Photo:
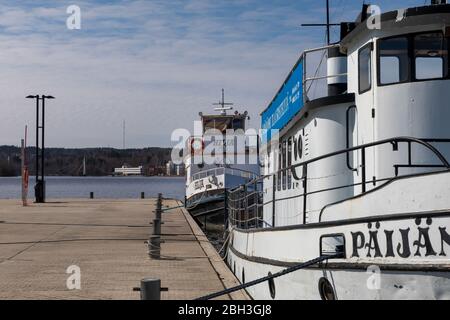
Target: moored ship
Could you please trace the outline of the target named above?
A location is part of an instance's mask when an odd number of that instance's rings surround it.
[[[262,128],[267,130],[261,148],[265,175],[228,193],[229,239],[227,263],[242,283],[262,278],[318,257],[334,257],[327,261],[248,288],[248,293],[256,299],[450,299],[450,125],[450,78],[448,53],[450,42],[450,6],[444,3],[371,15],[370,7],[365,5],[356,22],[341,24],[341,40],[337,43],[304,52],[270,105],[262,113]],[[313,52],[325,52],[327,56],[327,75],[323,77],[308,76],[306,67]],[[311,82],[327,79],[328,96],[315,99],[309,98]],[[248,200],[255,204],[249,208]]]
[[[258,178],[260,169],[258,160],[258,141],[257,132],[252,135],[246,134],[246,123],[249,117],[247,112],[241,113],[237,111],[228,114],[233,108],[231,103],[225,103],[224,90],[222,90],[222,100],[216,104],[215,110],[220,114],[206,114],[200,113],[200,120],[199,125],[201,134],[190,137],[187,141],[184,163],[186,168],[186,198],[185,205],[192,215],[205,229],[223,231],[227,221],[225,206],[225,191]]]

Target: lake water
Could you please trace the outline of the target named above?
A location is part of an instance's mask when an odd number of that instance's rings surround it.
[[[46,195],[48,199],[73,198],[88,198],[91,191],[95,193],[95,198],[120,199],[135,199],[140,198],[141,192],[145,192],[145,198],[156,197],[158,193],[162,193],[164,197],[169,198],[184,199],[185,189],[185,177],[46,177]],[[0,177],[0,199],[21,199],[21,177]],[[28,199],[34,199],[34,187],[35,181],[34,177],[30,177]]]

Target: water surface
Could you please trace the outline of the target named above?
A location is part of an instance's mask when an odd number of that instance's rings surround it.
[[[47,199],[76,198],[88,198],[91,191],[95,193],[95,198],[120,199],[135,199],[140,197],[141,192],[145,192],[145,197],[156,197],[158,193],[163,193],[164,197],[169,198],[184,199],[185,190],[184,181],[184,177],[46,177]],[[0,177],[0,199],[17,199],[21,198],[21,177]],[[34,187],[35,181],[34,177],[30,177],[30,185],[28,195],[29,200],[34,198]]]

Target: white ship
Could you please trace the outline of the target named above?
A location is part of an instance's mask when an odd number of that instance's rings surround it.
[[[241,113],[236,111],[227,115],[227,111],[233,110],[232,103],[225,103],[224,90],[222,90],[222,100],[216,104],[215,110],[220,113],[207,115],[200,112],[201,135],[193,136],[188,139],[184,154],[184,162],[186,169],[186,207],[197,220],[206,227],[208,222],[222,230],[227,222],[224,207],[226,190],[231,189],[255,179],[259,176],[260,168],[258,154],[258,142],[257,131],[253,136],[246,134],[246,123],[249,117],[247,112]]]
[[[230,192],[228,198],[230,236],[227,263],[243,284],[319,257],[335,255],[332,259],[247,288],[248,293],[256,299],[450,299],[450,120],[450,75],[449,70],[450,4],[434,4],[427,6],[398,10],[373,16],[365,5],[356,23],[342,23],[340,43],[304,52],[275,98],[262,115],[263,129],[279,129],[279,137],[267,135],[260,152],[264,157],[264,176]],[[322,77],[307,76],[306,67],[312,52],[324,52],[328,54],[327,72],[328,96],[317,99],[308,99],[310,83]]]

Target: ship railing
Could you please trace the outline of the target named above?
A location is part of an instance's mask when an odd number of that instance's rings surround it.
[[[250,181],[255,179],[260,176],[259,175],[253,172],[241,169],[233,168],[220,167],[216,168],[210,169],[203,171],[202,171],[193,175],[192,180],[192,181],[196,181],[211,176],[218,176],[222,175],[227,174],[239,177],[244,178]]]
[[[302,219],[303,224],[308,224],[307,215],[312,212],[319,212],[319,223],[323,209],[329,204],[324,204],[320,210],[307,210],[308,197],[315,194],[349,188],[361,187],[359,195],[365,194],[368,190],[368,184],[387,183],[395,179],[407,177],[413,177],[423,173],[418,173],[399,175],[399,168],[426,168],[433,169],[437,172],[450,170],[450,164],[442,154],[432,143],[450,143],[450,139],[420,139],[409,137],[396,137],[345,149],[320,156],[279,170],[271,174],[260,177],[246,184],[240,186],[227,192],[226,203],[228,219],[230,224],[241,229],[264,228],[268,225],[276,228],[276,203],[289,200],[301,198],[303,207],[298,214]],[[360,174],[360,182],[310,191],[308,187],[308,181],[315,179],[308,176],[308,167],[312,164],[330,158],[357,152],[361,155],[358,170]],[[399,150],[400,143],[407,144],[408,164],[394,164],[394,173],[392,177],[376,179],[367,179],[367,173],[366,158],[367,150],[384,145],[391,145],[394,152]],[[281,198],[276,198],[277,183],[280,177],[289,173],[294,180],[303,183],[303,193]],[[439,164],[417,164],[413,162],[411,149],[414,144],[423,146],[439,160]],[[270,205],[272,209],[272,224],[264,221],[264,208]],[[264,195],[269,193],[270,188],[263,188],[271,183],[272,199],[264,202]],[[296,172],[299,168],[303,170],[301,176]],[[344,156],[342,161],[348,161]],[[351,167],[347,169],[353,171]]]
[[[319,71],[329,49],[338,48],[340,47],[340,44],[333,44],[325,46],[311,49],[303,51],[301,56],[301,60],[303,64],[303,78],[302,82],[303,94],[303,102],[306,103],[310,100],[308,96],[312,87],[314,83],[320,80],[326,80],[332,78],[347,76],[348,73],[335,74],[331,75],[326,75],[318,76],[317,73]],[[310,64],[307,64],[307,60],[308,55],[322,51],[324,52],[318,65],[314,76],[308,77],[307,66]]]

